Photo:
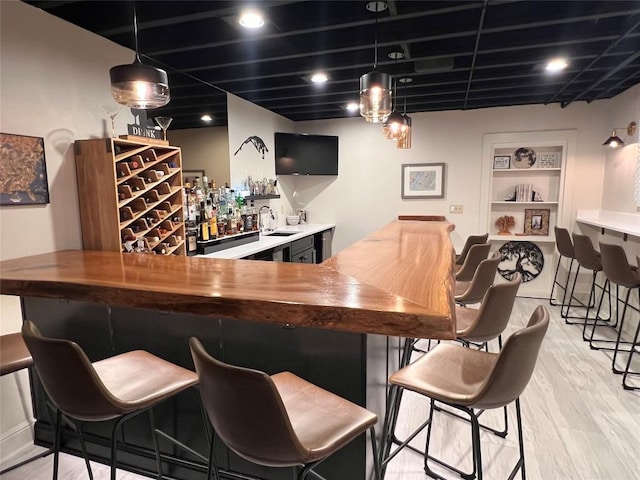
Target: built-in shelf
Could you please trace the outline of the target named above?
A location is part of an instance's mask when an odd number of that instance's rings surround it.
[[[268,194],[264,194],[266,195],[250,195],[243,198],[246,200],[252,201],[257,200],[278,199],[279,199],[281,195]]]
[[[506,242],[511,241],[529,241],[537,243],[555,242],[555,238],[552,236],[530,235],[490,235],[488,240],[495,241],[502,241]]]
[[[490,203],[497,205],[524,205],[529,206],[534,205],[532,206],[553,205],[558,205],[559,201],[543,201],[527,202],[507,201],[493,201]]]
[[[606,230],[622,233],[624,240],[627,240],[627,235],[631,235],[636,237],[640,237],[640,215],[631,213],[601,210],[577,210],[576,222],[597,227],[602,228],[602,234]]]
[[[545,173],[557,171],[555,172],[561,172],[562,168],[531,168],[529,169],[493,169],[493,174],[500,173],[518,175],[526,174]]]

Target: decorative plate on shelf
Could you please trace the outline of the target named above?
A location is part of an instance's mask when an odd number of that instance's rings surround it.
[[[502,277],[511,281],[516,272],[521,272],[523,283],[533,280],[540,274],[544,266],[544,257],[542,252],[538,246],[531,242],[527,241],[511,241],[506,243],[499,249],[502,259],[498,266],[498,271]]]
[[[536,152],[532,149],[523,147],[516,150],[514,155],[514,159],[512,163],[513,167],[522,169],[531,168],[536,162]]]

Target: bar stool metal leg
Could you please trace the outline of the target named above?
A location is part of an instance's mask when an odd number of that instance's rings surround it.
[[[625,369],[623,373],[623,379],[622,383],[625,390],[639,390],[640,386],[634,386],[627,384],[627,377],[630,375],[640,375],[640,372],[634,372],[630,370],[631,366],[632,358],[634,354],[638,353],[637,349],[640,348],[640,319],[638,323],[627,361]],[[639,295],[640,297],[640,290]]]

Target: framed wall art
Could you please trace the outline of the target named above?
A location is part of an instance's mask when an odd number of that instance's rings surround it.
[[[421,164],[402,164],[402,191],[401,195],[402,199],[440,199],[444,198],[445,190],[445,163],[425,163]]]
[[[498,155],[494,156],[493,164],[493,168],[494,170],[498,170],[509,169],[510,167],[511,156],[509,155]]]
[[[40,137],[0,133],[0,184],[0,205],[16,205],[49,204],[49,194],[45,160],[44,139]]]
[[[525,209],[525,220],[524,231],[525,235],[538,235],[545,236],[549,235],[549,223],[550,209]]]

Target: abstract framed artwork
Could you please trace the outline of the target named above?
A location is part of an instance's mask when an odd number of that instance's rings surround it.
[[[444,198],[445,192],[445,163],[425,163],[421,164],[402,164],[402,199],[440,199]]]
[[[0,133],[0,205],[16,205],[47,204],[50,202],[45,157],[44,138],[23,135]]]

